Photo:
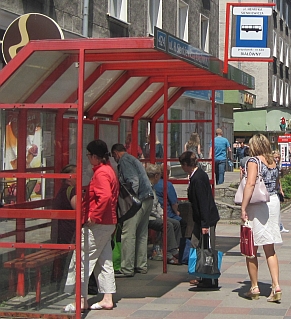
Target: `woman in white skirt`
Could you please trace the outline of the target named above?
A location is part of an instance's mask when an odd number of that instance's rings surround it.
[[[251,157],[247,164],[247,180],[243,195],[243,199],[241,209],[241,218],[244,223],[248,219],[253,231],[255,251],[255,258],[246,258],[246,262],[251,284],[251,288],[245,295],[246,298],[259,299],[260,291],[258,285],[258,265],[257,252],[258,246],[262,246],[265,254],[272,281],[272,287],[270,295],[266,300],[270,302],[277,302],[281,300],[282,293],[279,284],[279,268],[277,256],[274,248],[274,244],[282,242],[279,225],[280,219],[280,203],[277,194],[277,190],[279,178],[279,172],[273,157],[269,141],[263,134],[256,134],[250,139],[249,148]],[[270,202],[263,203],[249,204],[254,190],[256,179],[259,167],[257,162],[254,156],[261,162],[261,173],[266,187],[270,195]]]

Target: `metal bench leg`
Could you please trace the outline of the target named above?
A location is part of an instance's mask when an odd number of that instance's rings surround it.
[[[10,269],[9,276],[9,292],[11,293],[15,293],[15,273],[14,269]]]
[[[40,303],[41,299],[41,271],[40,267],[37,267],[36,270],[36,303]]]
[[[24,297],[25,295],[25,270],[23,269],[19,269],[17,270],[18,274],[17,291],[17,295],[20,296]]]

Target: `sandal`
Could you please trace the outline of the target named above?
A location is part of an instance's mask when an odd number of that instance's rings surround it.
[[[255,287],[251,287],[249,291],[245,293],[244,294],[245,297],[249,299],[251,299],[258,300],[260,295],[259,287],[257,286],[253,286]],[[254,291],[257,290],[256,292]]]
[[[181,265],[181,264],[178,259],[173,256],[171,259],[167,259],[167,263],[169,264],[176,265]]]
[[[193,279],[189,281],[190,285],[194,285],[194,286],[198,285],[201,281],[202,280],[197,279]]]
[[[268,302],[278,302],[280,301],[282,296],[282,292],[279,285],[274,288],[273,287],[270,295],[267,299]]]
[[[63,312],[66,313],[75,313],[76,311],[76,307],[74,303],[71,303],[69,304],[63,308]],[[81,312],[83,313],[84,312],[88,310],[84,308],[83,308],[81,308]]]

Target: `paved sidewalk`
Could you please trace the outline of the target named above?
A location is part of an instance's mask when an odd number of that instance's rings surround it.
[[[168,274],[162,274],[162,262],[149,260],[149,269],[148,274],[137,274],[131,278],[117,278],[117,293],[114,297],[115,306],[112,311],[101,310],[97,311],[90,311],[84,314],[82,318],[99,318],[136,318],[141,319],[145,318],[192,319],[214,319],[265,318],[272,319],[291,318],[291,278],[290,274],[291,250],[291,232],[282,234],[284,243],[276,246],[280,267],[280,282],[283,293],[281,303],[268,303],[266,299],[270,292],[270,286],[271,282],[269,273],[262,249],[259,249],[259,284],[261,292],[260,300],[248,300],[243,297],[243,293],[249,290],[250,284],[245,264],[245,258],[240,255],[239,248],[239,225],[219,223],[217,229],[217,243],[218,249],[224,252],[222,268],[222,274],[219,280],[220,289],[215,291],[199,291],[188,284],[192,276],[188,276],[186,265],[178,266],[168,265]],[[281,212],[285,228],[291,229],[291,220],[290,207]],[[237,172],[226,173],[226,179],[236,179]],[[92,296],[88,303],[100,301],[101,296]]]

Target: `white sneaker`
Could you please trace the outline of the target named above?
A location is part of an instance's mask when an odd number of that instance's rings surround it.
[[[282,233],[289,233],[289,230],[288,230],[283,227],[280,231]]]

